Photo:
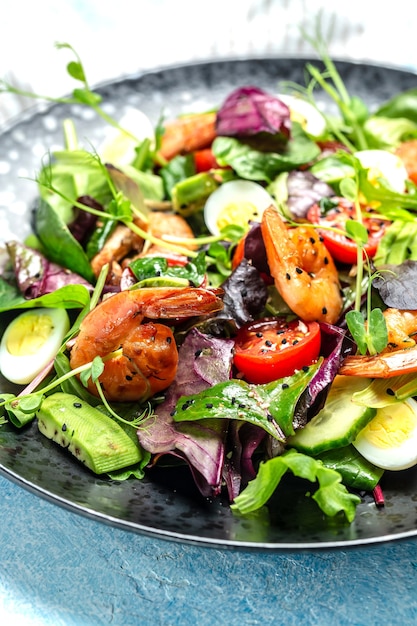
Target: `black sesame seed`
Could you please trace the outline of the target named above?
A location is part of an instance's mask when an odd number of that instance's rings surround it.
[[[316,242],[315,238],[311,237],[310,236],[310,241],[312,245],[313,243],[313,246]]]
[[[303,272],[303,270],[301,268],[297,267],[296,268],[296,273],[298,274],[302,274]]]
[[[62,426],[62,430],[64,433],[67,429],[67,425],[64,423]]]
[[[286,389],[289,388],[289,384],[287,383],[283,383],[282,385],[282,389]]]
[[[309,366],[303,366],[302,369],[306,374],[309,370]]]
[[[395,396],[395,393],[393,389],[389,388],[387,388],[386,393],[391,396]]]
[[[270,423],[271,422],[273,421],[273,417],[269,412],[267,415],[267,419]]]
[[[327,313],[327,308],[325,307],[323,307],[322,310],[323,315],[326,315]]]
[[[328,257],[325,256],[323,260],[324,260],[324,264],[327,265],[328,265],[329,261]]]
[[[205,407],[208,409],[212,409],[213,408],[213,404],[211,403],[206,403]]]
[[[195,357],[197,358],[201,355],[202,351],[201,349],[197,350],[196,350],[194,354]]]
[[[245,408],[245,404],[241,403],[239,403],[238,408],[242,409]]]
[[[270,340],[266,340],[265,343],[266,346],[271,347],[273,345],[271,341]]]
[[[125,377],[127,381],[131,381],[133,378],[132,376],[128,375],[125,376]]]
[[[286,273],[286,279],[289,280],[291,279],[291,277],[289,273]]]
[[[285,338],[283,338],[281,342],[283,344],[287,344],[287,339]]]
[[[172,337],[168,336],[166,339],[166,342],[169,344],[171,344],[172,340]]]
[[[74,402],[73,404],[74,408],[81,408],[82,406],[83,405],[79,402]]]
[[[261,332],[256,332],[256,336],[257,338],[261,338],[263,337],[263,333]]]

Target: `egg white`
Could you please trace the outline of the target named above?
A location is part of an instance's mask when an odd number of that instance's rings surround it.
[[[411,398],[403,402],[392,404],[378,409],[376,415],[371,421],[358,435],[353,445],[363,457],[376,466],[388,470],[401,470],[409,468],[417,464],[417,402]]]
[[[121,167],[132,164],[136,156],[135,149],[139,142],[149,138],[153,142],[155,137],[153,125],[145,113],[138,109],[130,107],[119,121],[119,125],[125,132],[119,129],[113,127],[109,128],[107,134],[98,150],[98,154],[103,162]]]
[[[249,221],[261,221],[262,215],[266,208],[274,204],[274,200],[264,187],[259,184],[252,181],[244,180],[234,180],[224,183],[211,194],[206,202],[204,209],[204,217],[205,223],[209,231],[214,235],[219,235],[222,224],[237,224],[243,227],[248,227]]]
[[[402,193],[405,191],[405,183],[408,178],[408,174],[403,162],[399,156],[385,150],[377,149],[371,149],[355,152],[354,156],[360,160],[362,167],[369,168],[368,179],[376,185],[378,177],[384,179],[390,188],[395,191]]]
[[[43,309],[32,309],[17,316],[7,327],[0,342],[0,370],[3,376],[12,383],[24,385],[30,383],[50,361],[54,359],[60,348],[63,340],[70,327],[68,315],[65,309],[41,308]],[[17,353],[12,353],[8,346],[13,335],[18,343],[28,339],[28,333],[38,337],[38,344],[35,352],[33,344],[29,343]],[[39,330],[40,326],[37,322],[39,316],[48,316],[52,326],[47,334],[43,339]],[[26,322],[26,332],[18,328],[22,321]]]
[[[306,133],[315,138],[323,136],[326,130],[326,122],[324,117],[317,108],[308,101],[294,95],[282,94],[278,94],[278,98],[288,106],[290,110],[290,116],[293,121],[299,122],[302,126]]]

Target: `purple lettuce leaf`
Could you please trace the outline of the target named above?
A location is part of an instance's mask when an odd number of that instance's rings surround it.
[[[169,454],[182,458],[188,463],[197,486],[204,496],[212,496],[220,493],[225,453],[225,446],[227,431],[227,420],[217,419],[191,423],[174,423],[171,415],[179,397],[190,395],[208,388],[217,383],[230,378],[231,373],[233,340],[216,338],[205,335],[196,329],[191,329],[179,350],[179,363],[176,379],[169,389],[163,403],[156,408],[154,418],[147,421],[143,428],[139,429],[137,433],[141,445],[154,455]]]
[[[257,474],[252,457],[262,442],[266,439],[267,435],[263,429],[248,423],[234,421],[230,424],[229,431],[229,439],[231,443],[230,447],[232,451],[230,457],[226,458],[224,466],[223,475],[230,501],[234,500],[244,487],[246,487],[249,481],[254,479]]]
[[[293,424],[295,430],[302,427],[321,409],[324,404],[331,384],[338,372],[344,357],[344,347],[346,331],[336,326],[325,323],[320,323],[321,331],[321,353],[324,358],[322,364],[311,380],[306,391],[301,398],[294,413]]]
[[[74,220],[68,224],[68,229],[76,240],[84,247],[95,230],[97,222],[97,216],[84,210],[74,207]],[[78,202],[86,206],[94,209],[98,211],[103,211],[103,206],[90,196],[82,196],[78,198]]]
[[[379,274],[372,282],[372,286],[377,290],[382,300],[386,306],[396,308],[402,310],[406,309],[417,310],[417,261],[408,259],[398,265],[388,264],[378,266]]]
[[[7,249],[12,264],[15,277],[18,287],[22,294],[27,299],[34,299],[46,294],[51,293],[64,286],[78,284],[86,286],[91,292],[93,289],[92,285],[79,275],[49,261],[38,251],[24,245],[16,241],[11,241],[6,244]]]
[[[257,268],[246,259],[243,259],[228,278],[223,282],[221,286],[224,291],[223,300],[223,309],[217,315],[218,318],[232,318],[238,328],[249,321],[253,321],[254,317],[263,311],[266,303],[268,295],[267,288]]]
[[[289,140],[291,129],[290,111],[287,105],[276,97],[256,87],[246,86],[237,89],[228,96],[217,113],[216,131],[219,136],[242,137],[249,137],[263,133],[274,136],[278,135],[281,140]]]

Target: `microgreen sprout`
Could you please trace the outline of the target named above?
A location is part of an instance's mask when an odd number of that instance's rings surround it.
[[[21,412],[27,415],[33,416],[41,407],[45,395],[57,388],[66,381],[75,376],[79,376],[83,385],[87,387],[90,378],[95,385],[105,408],[114,418],[136,429],[143,419],[147,416],[149,409],[147,409],[139,416],[133,420],[126,420],[116,413],[110,405],[104,395],[99,381],[99,377],[103,371],[105,362],[120,355],[123,351],[120,349],[102,357],[96,356],[92,361],[82,365],[67,372],[58,378],[56,378],[46,385],[40,390],[35,392],[13,398],[5,397],[0,401],[0,409],[5,408],[13,413],[17,413]]]
[[[117,189],[107,167],[102,162],[98,154],[85,152],[85,159],[91,163],[96,163],[101,170],[107,182],[112,195],[113,196],[107,207],[107,211],[101,211],[88,206],[76,199],[71,198],[54,185],[52,164],[50,162],[43,167],[42,172],[42,177],[38,176],[35,180],[38,185],[59,196],[72,206],[78,208],[98,217],[101,220],[116,220],[122,223],[144,240],[182,255],[194,258],[198,253],[166,239],[161,239],[154,236],[149,232],[140,227],[135,221],[135,217],[147,222],[147,218],[132,202],[122,191]],[[195,240],[182,240],[183,243],[189,243]]]
[[[346,320],[349,330],[356,342],[360,353],[374,355],[382,351],[388,345],[388,334],[385,319],[380,308],[372,308],[371,299],[371,295],[372,281],[380,275],[376,272],[369,277],[367,292],[366,315],[366,320],[362,311],[356,310],[349,311],[346,315]]]
[[[66,67],[68,75],[75,80],[82,84],[81,88],[75,88],[70,97],[54,97],[35,93],[18,88],[10,83],[3,79],[0,80],[0,93],[11,93],[25,97],[50,102],[65,104],[79,104],[88,106],[94,110],[104,121],[126,134],[139,144],[141,142],[134,135],[121,127],[116,120],[106,113],[104,109],[100,106],[102,101],[101,95],[93,91],[90,87],[87,79],[85,70],[80,58],[75,49],[68,43],[63,43],[57,42],[55,45],[58,50],[66,49],[71,51],[75,55],[75,60],[69,62]]]
[[[321,29],[321,20],[319,14],[316,24],[316,32],[312,37],[302,28],[302,36],[310,43],[324,65],[325,71],[321,71],[311,63],[306,63],[306,69],[312,78],[313,84],[309,86],[311,92],[317,84],[335,102],[347,127],[347,132],[343,132],[334,124],[329,116],[325,115],[326,122],[333,135],[351,150],[369,148],[363,129],[363,122],[368,118],[368,110],[364,102],[356,96],[350,96],[334,62],[330,58],[326,41]],[[347,134],[351,135],[353,142],[348,138]]]
[[[364,247],[368,240],[368,233],[362,221],[361,205],[359,199],[359,176],[358,167],[354,167],[355,173],[353,178],[347,178],[342,181],[340,189],[344,196],[355,204],[356,220],[347,220],[345,226],[347,235],[356,243],[357,247],[356,293],[354,310],[349,311],[346,315],[346,321],[353,338],[356,342],[360,353],[374,355],[378,353],[385,348],[388,342],[388,334],[385,319],[380,308],[372,308],[372,300],[371,296],[372,280],[377,277],[378,273],[371,275],[369,261]],[[361,310],[363,277],[364,273],[364,257],[366,261],[368,270],[368,280],[366,306],[366,320]],[[357,158],[353,163],[356,165]]]

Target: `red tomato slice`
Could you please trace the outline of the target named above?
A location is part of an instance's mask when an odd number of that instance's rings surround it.
[[[234,352],[234,365],[248,382],[259,384],[267,383],[286,376],[291,376],[295,371],[311,364],[319,357],[321,343],[320,326],[317,322],[304,323],[300,319],[287,322],[285,318],[275,317],[273,318],[264,318],[247,324],[241,327],[236,336]]]
[[[327,227],[333,227],[338,229],[345,230],[345,224],[347,220],[356,219],[356,211],[353,203],[344,198],[335,198],[338,203],[334,208],[329,209],[326,213],[322,213],[319,204],[314,204],[309,210],[307,214],[307,219],[314,224],[321,224]],[[352,239],[324,228],[320,233],[329,252],[334,260],[347,264],[355,264],[357,260],[357,245]],[[364,209],[362,213],[362,221],[368,232],[368,241],[363,247],[370,259],[375,255],[380,241],[386,229],[391,223],[383,219],[377,214],[368,209]]]
[[[220,167],[215,158],[211,149],[212,148],[201,149],[193,153],[196,172],[199,173],[208,171],[212,169],[217,169]]]

